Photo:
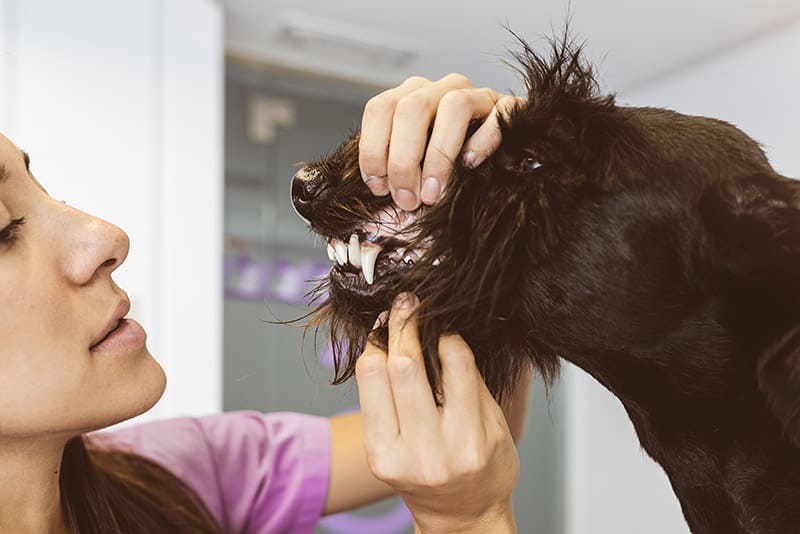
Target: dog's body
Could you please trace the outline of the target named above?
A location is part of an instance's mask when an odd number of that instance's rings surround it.
[[[406,240],[370,230],[364,223],[391,211],[390,200],[372,197],[359,178],[355,137],[327,159],[309,166],[295,178],[294,202],[318,233],[345,241],[355,233],[363,247],[381,245],[372,285],[352,267],[336,266],[324,287],[330,294],[319,320],[329,320],[339,356],[338,378],[347,378],[377,315],[400,291],[415,291],[421,299],[422,335],[431,381],[438,387],[435,341],[442,332],[459,331],[467,339],[490,389],[499,394],[511,389],[520,370],[531,361],[548,381],[555,376],[559,355],[586,370],[621,400],[634,425],[643,448],[666,470],[693,533],[800,533],[800,209],[800,184],[776,174],[757,144],[734,127],[720,121],[655,109],[616,107],[612,97],[598,95],[591,71],[579,61],[579,52],[566,39],[553,45],[553,56],[546,61],[527,47],[519,57],[529,88],[528,102],[503,127],[503,145],[491,159],[474,170],[457,167],[443,201],[418,216]],[[415,251],[413,264],[397,263],[391,251],[402,245]]]

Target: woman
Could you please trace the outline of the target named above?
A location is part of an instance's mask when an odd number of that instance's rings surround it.
[[[87,434],[145,412],[160,398],[165,386],[164,372],[146,349],[146,332],[127,315],[130,302],[111,277],[128,254],[128,238],[119,228],[52,199],[30,172],[29,158],[7,138],[0,136],[0,395],[0,532],[123,532],[311,532],[320,514],[338,512],[378,500],[397,490],[407,500],[420,532],[513,531],[510,497],[517,473],[517,459],[506,423],[476,373],[470,351],[457,336],[442,340],[442,363],[452,379],[444,394],[455,400],[439,409],[419,397],[433,399],[424,377],[415,330],[396,326],[413,315],[414,297],[403,298],[388,317],[393,340],[389,354],[368,346],[358,373],[365,413],[360,415],[328,419],[292,414],[240,413],[162,421],[119,431]],[[394,136],[402,122],[381,108],[381,117],[373,115],[374,104],[365,111],[365,140],[391,132],[391,149],[403,154],[423,150],[425,138]],[[469,87],[464,78],[398,87],[399,102],[424,88],[427,100],[417,111],[426,125],[433,121],[437,107],[452,90]],[[465,117],[489,117],[488,132],[496,114],[481,101],[446,119],[460,125]],[[433,131],[443,131],[441,113]],[[382,482],[371,475],[369,464],[375,469]]]

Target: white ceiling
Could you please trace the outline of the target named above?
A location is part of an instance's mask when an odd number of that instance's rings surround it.
[[[520,89],[515,74],[501,62],[515,42],[502,26],[506,25],[530,42],[561,28],[571,10],[573,34],[587,41],[589,56],[601,62],[600,72],[605,88],[619,93],[644,84],[670,72],[793,23],[800,22],[800,0],[581,0],[485,1],[431,0],[383,1],[377,0],[220,0],[226,12],[228,54],[235,57],[251,59],[258,62],[376,86],[391,86],[415,73],[434,79],[453,71],[466,74],[477,84],[502,89]],[[419,56],[404,65],[371,61],[352,51],[336,50],[335,45],[308,49],[280,37],[282,24],[293,17],[327,31],[341,32],[349,39],[390,47],[396,45],[416,50]]]

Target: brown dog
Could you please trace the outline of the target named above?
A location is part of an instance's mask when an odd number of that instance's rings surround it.
[[[501,149],[475,170],[457,166],[441,203],[411,215],[398,211],[388,198],[373,197],[359,177],[356,136],[329,157],[307,166],[293,178],[293,203],[317,233],[327,237],[336,264],[318,290],[323,299],[315,320],[329,324],[337,355],[337,380],[348,379],[376,317],[400,291],[413,291],[420,297],[421,333],[430,381],[439,388],[436,341],[441,333],[457,331],[468,341],[490,389],[499,396],[511,389],[520,371],[531,361],[548,382],[556,377],[560,356],[585,369],[619,398],[631,418],[644,449],[666,470],[693,533],[800,533],[800,183],[777,175],[757,143],[728,123],[659,109],[618,107],[611,96],[599,94],[592,72],[580,59],[580,50],[566,38],[552,44],[550,58],[543,58],[526,45],[517,57],[527,82],[528,100],[504,125]],[[376,335],[385,344],[385,328]]]

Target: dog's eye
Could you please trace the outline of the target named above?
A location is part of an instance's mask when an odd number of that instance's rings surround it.
[[[528,156],[520,160],[518,167],[518,171],[522,173],[536,170],[542,167],[542,163],[537,159],[533,157]]]

